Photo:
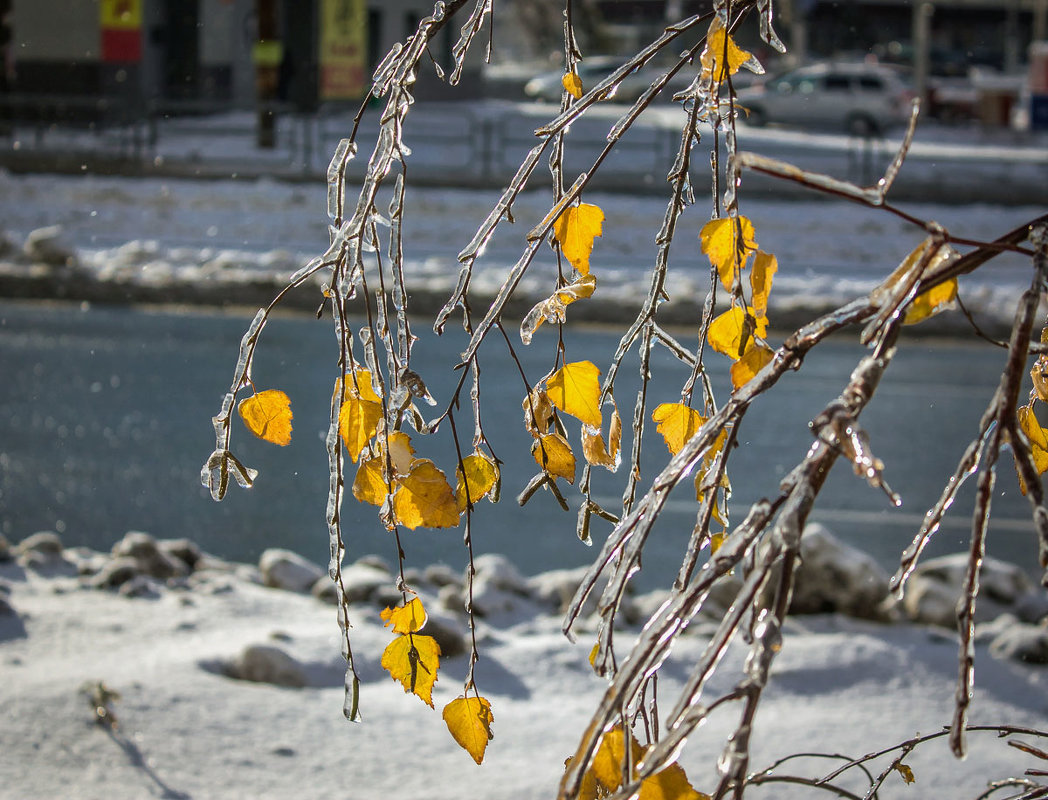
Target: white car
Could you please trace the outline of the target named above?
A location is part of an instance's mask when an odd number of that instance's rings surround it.
[[[877,135],[894,126],[905,124],[909,117],[913,93],[895,70],[883,65],[860,63],[821,63],[793,70],[738,92],[737,101],[743,120],[753,127],[772,123],[781,123],[799,126],[839,130],[855,135]]]

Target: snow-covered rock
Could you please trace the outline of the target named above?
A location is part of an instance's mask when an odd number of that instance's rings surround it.
[[[298,592],[308,593],[319,578],[326,576],[325,570],[292,551],[280,548],[272,548],[264,551],[259,559],[259,568],[264,586]]]
[[[930,560],[918,565],[907,581],[901,606],[908,618],[915,622],[955,629],[957,622],[956,609],[961,593],[968,560],[967,553],[958,553]],[[1016,613],[1020,603],[1024,606],[1024,618],[1029,619],[1038,613],[1037,608],[1041,604],[1036,595],[1041,592],[1018,566],[986,556],[980,575],[980,592],[977,600],[974,619],[977,624],[988,622],[1005,613]]]
[[[307,673],[302,664],[283,650],[273,645],[265,644],[249,645],[233,660],[222,665],[221,671],[229,677],[240,680],[263,683],[292,688],[302,688],[309,684]]]
[[[150,534],[138,531],[130,531],[112,547],[112,555],[117,558],[132,558],[136,563],[140,573],[162,580],[187,575],[190,570],[186,563],[162,550],[155,539]]]
[[[790,613],[797,614],[840,613],[855,617],[870,619],[884,619],[881,604],[889,594],[889,577],[871,556],[842,542],[823,526],[814,523],[807,526],[802,536],[800,549],[801,565],[796,571]]]
[[[58,225],[54,225],[32,230],[26,238],[23,247],[23,252],[28,259],[34,262],[56,267],[71,267],[77,265],[77,258],[75,248],[64,237],[62,227]]]
[[[1008,658],[1028,663],[1043,664],[1048,664],[1048,628],[1038,625],[1016,623],[1007,627],[994,638],[990,645],[991,654],[1000,658]]]

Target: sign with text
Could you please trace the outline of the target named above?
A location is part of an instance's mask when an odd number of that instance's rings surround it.
[[[319,90],[320,100],[347,100],[361,98],[366,85],[367,43],[367,13],[365,0],[321,0],[319,20]]]
[[[101,61],[109,63],[117,62],[121,63],[140,62],[142,54],[142,0],[100,0],[100,15]]]

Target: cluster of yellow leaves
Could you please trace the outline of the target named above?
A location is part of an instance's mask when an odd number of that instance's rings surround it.
[[[607,441],[602,433],[603,415],[600,399],[600,370],[591,361],[569,362],[548,376],[533,389],[523,401],[525,426],[534,438],[532,453],[538,465],[547,475],[574,483],[576,470],[576,458],[566,437],[566,432],[553,412],[554,407],[564,413],[579,419],[582,424],[583,453],[588,463],[615,469],[618,465],[622,426],[620,417],[612,399],[612,412]]]
[[[665,403],[656,407],[652,415],[657,430],[662,436],[671,455],[676,455],[683,447],[700,429],[707,420],[699,412],[682,403]],[[696,498],[700,503],[703,499],[702,484],[706,477],[708,471],[723,448],[726,438],[726,432],[722,429],[713,444],[703,455],[703,468],[698,470],[695,478]],[[722,516],[715,498],[712,509],[713,518],[724,527],[728,521]],[[730,491],[730,485],[725,474],[720,481],[720,487]],[[714,553],[723,539],[723,533],[714,536]]]
[[[429,459],[417,458],[409,436],[403,430],[385,433],[381,398],[374,392],[369,371],[361,368],[347,374],[343,381],[343,399],[339,416],[339,431],[351,459],[359,464],[352,488],[353,494],[359,501],[381,507],[388,527],[399,523],[411,529],[455,527],[467,505],[467,481],[469,501],[475,502],[486,496],[496,500],[499,475],[496,463],[478,450],[463,460],[467,477],[458,469],[458,491],[453,490],[444,473]]]
[[[238,411],[245,425],[255,436],[275,444],[286,446],[291,442],[292,416],[289,397],[281,390],[265,390],[243,400],[238,407]]]
[[[1031,371],[1034,392],[1029,404],[1017,409],[1017,419],[1019,428],[1028,440],[1035,467],[1039,475],[1048,471],[1048,432],[1040,424],[1034,412],[1034,405],[1037,401],[1048,402],[1048,356],[1041,355],[1036,361]],[[1028,488],[1019,472],[1019,485],[1024,496]],[[1048,343],[1048,326],[1041,333],[1041,343]]]
[[[591,765],[584,775],[580,791],[578,795],[579,800],[594,800],[611,795],[622,785],[625,768],[625,739],[622,726],[616,726],[603,735]],[[672,764],[643,780],[640,785],[638,797],[642,800],[710,800],[709,796],[695,790],[691,785],[684,770],[677,764]],[[636,776],[636,764],[641,761],[648,750],[630,737],[631,762]],[[572,761],[569,757],[566,766]]]
[[[776,256],[760,250],[756,242],[753,225],[746,217],[736,216],[712,220],[705,225],[700,234],[701,247],[715,269],[723,286],[732,294],[732,307],[712,320],[707,339],[713,349],[733,359],[731,378],[736,389],[748,382],[773,358],[774,352],[761,341],[766,336],[768,300],[774,275],[778,268]],[[742,275],[746,268],[750,269],[750,303],[740,303]]]
[[[571,282],[559,287],[552,295],[536,304],[524,318],[521,324],[521,339],[525,345],[530,344],[535,332],[544,322],[561,323],[565,321],[567,307],[578,300],[591,297],[596,289],[596,278],[590,272],[590,261],[595,238],[602,236],[603,211],[596,205],[581,203],[566,208],[555,220],[553,228],[554,238],[559,245],[562,253],[572,266],[574,271]]]
[[[395,637],[385,650],[380,665],[388,671],[393,679],[400,682],[406,691],[416,695],[433,709],[432,688],[436,681],[439,665],[440,647],[434,638],[419,633],[424,627],[428,617],[421,600],[417,597],[397,608],[387,608],[379,614],[387,627],[392,627]],[[474,697],[458,697],[445,706],[442,716],[456,742],[468,752],[477,764],[481,763],[489,740],[494,737],[491,730],[493,718],[489,701],[479,695]]]

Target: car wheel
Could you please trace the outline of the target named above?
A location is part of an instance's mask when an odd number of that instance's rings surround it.
[[[745,121],[748,126],[753,127],[764,127],[767,123],[767,116],[765,112],[762,108],[755,106],[751,106],[747,110]]]
[[[871,117],[860,114],[848,116],[845,125],[846,131],[851,135],[865,137],[877,136],[880,132],[879,126]]]

